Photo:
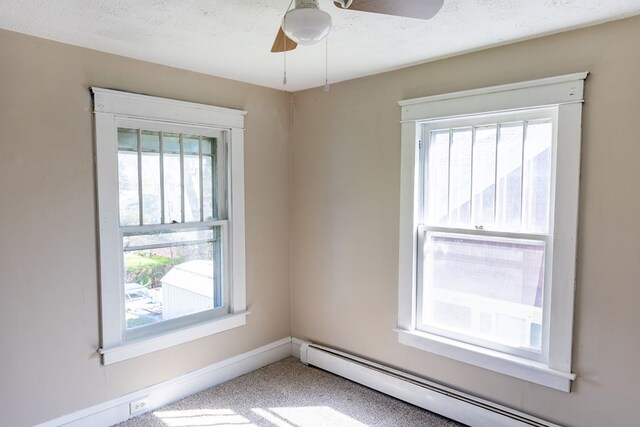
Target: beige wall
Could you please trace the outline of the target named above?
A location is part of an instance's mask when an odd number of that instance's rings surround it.
[[[640,18],[635,18],[501,47],[333,85],[328,95],[317,89],[295,93],[293,123],[292,332],[294,336],[330,345],[400,368],[562,424],[578,426],[625,426],[638,424],[640,325],[640,222],[640,146],[637,129],[640,112]],[[574,370],[579,376],[570,395],[400,345],[392,329],[396,326],[397,304],[400,150],[399,100],[429,95],[564,74],[590,70],[585,92],[574,353]]]
[[[0,30],[0,425],[16,427],[31,425],[100,403],[288,336],[289,332],[289,253],[290,193],[289,94],[279,91],[123,58]],[[96,351],[99,345],[99,324],[92,121],[92,103],[88,86],[98,86],[247,110],[246,125],[246,208],[247,294],[250,313],[247,326],[107,367],[102,366]]]

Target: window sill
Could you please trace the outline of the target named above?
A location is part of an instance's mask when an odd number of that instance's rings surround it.
[[[213,320],[169,332],[148,337],[135,341],[124,343],[118,346],[106,349],[101,348],[97,350],[102,356],[104,366],[143,355],[184,343],[207,336],[245,325],[248,312],[242,312],[218,317]]]
[[[542,363],[484,348],[423,332],[395,329],[399,336],[399,343],[423,350],[469,364],[562,391],[569,392],[572,380],[576,378],[575,374],[555,370]]]

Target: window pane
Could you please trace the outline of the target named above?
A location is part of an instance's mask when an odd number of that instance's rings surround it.
[[[135,238],[138,244],[143,243],[149,246],[145,249],[129,250],[124,251],[125,281],[125,306],[126,328],[130,329],[152,324],[224,306],[220,272],[221,260],[220,229],[216,227],[207,231],[193,231],[193,233],[212,236],[212,240],[196,243],[185,243],[186,231],[154,233],[147,236],[141,235],[133,237],[125,235],[125,245]],[[163,247],[158,241],[174,241],[173,245],[168,243]]]
[[[497,182],[496,225],[501,228],[506,229],[519,229],[521,218],[522,163],[523,135],[524,122],[518,122],[501,125],[499,133],[499,139],[497,151]]]
[[[200,172],[199,139],[197,136],[191,136],[183,135],[184,151],[184,176],[185,220],[187,222],[200,221]]]
[[[473,342],[485,342],[538,351],[541,349],[541,337],[545,244],[539,241],[429,232],[426,239],[424,249],[422,319],[423,329],[441,331],[445,335],[451,334],[456,337],[467,337]]]
[[[199,137],[194,135],[183,135],[184,153],[186,155],[193,155],[198,156],[200,151],[199,150]]]
[[[135,129],[118,128],[118,151],[133,151],[137,152],[137,130]]]
[[[472,131],[470,127],[465,129],[454,129],[452,132],[452,140],[450,154],[450,183],[449,206],[449,223],[452,225],[462,225],[466,226],[470,224],[471,214],[471,162],[472,140]]]
[[[489,126],[476,127],[476,136],[473,148],[473,166],[472,189],[473,193],[472,204],[472,219],[473,225],[484,226],[489,224],[493,224],[494,220],[496,155],[496,137],[497,127],[493,125]]]
[[[552,124],[551,120],[528,122],[524,147],[523,190],[523,215],[522,225],[524,229],[534,232],[549,232],[550,187],[551,179],[551,168]]]
[[[159,137],[160,133],[155,131],[151,131],[141,130],[141,151],[151,153],[159,153]]]
[[[161,188],[160,173],[159,136],[159,132],[141,131],[141,165],[143,205],[143,224],[161,224]]]
[[[118,173],[119,195],[119,203],[120,225],[139,225],[140,219],[138,188],[138,160],[137,147],[138,143],[137,130],[118,128]]]
[[[216,201],[215,194],[216,194],[215,190],[217,186],[216,177],[216,159],[215,155],[216,146],[216,142],[214,138],[206,138],[202,137],[203,157],[203,177],[203,219],[206,220],[217,219],[217,210],[215,206]]]
[[[444,131],[437,131],[431,132],[428,154],[428,164],[426,172],[426,177],[428,189],[426,196],[425,194],[428,216],[428,222],[432,224],[446,224],[448,221],[448,204],[449,172],[449,130]]]
[[[164,188],[165,208],[165,223],[182,222],[181,191],[181,177],[180,154],[180,136],[177,134],[163,133]]]
[[[216,138],[206,137],[202,137],[202,151],[203,155],[215,155],[216,145]]]
[[[123,247],[126,252],[129,248],[136,249],[146,246],[153,245],[165,245],[173,243],[179,243],[199,241],[213,241],[216,237],[215,230],[209,227],[196,229],[191,228],[183,230],[173,230],[170,232],[164,231],[132,233],[126,233],[123,237]]]

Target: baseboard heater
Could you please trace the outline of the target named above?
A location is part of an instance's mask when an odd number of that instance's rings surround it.
[[[300,342],[300,360],[304,363],[338,375],[419,407],[471,426],[497,427],[502,426],[515,427],[531,426],[542,427],[561,427],[556,424],[551,423],[494,403],[490,402],[388,367],[337,350],[307,342]]]

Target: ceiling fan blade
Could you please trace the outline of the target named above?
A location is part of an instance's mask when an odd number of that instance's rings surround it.
[[[286,36],[281,26],[280,27],[271,50],[271,52],[275,53],[293,50],[297,47],[297,43],[292,40]]]
[[[443,6],[444,0],[353,0],[352,4],[349,6],[348,10],[368,12],[382,14],[420,19],[426,20],[432,18]],[[334,5],[339,8],[343,9],[342,5],[338,2],[334,1]]]

